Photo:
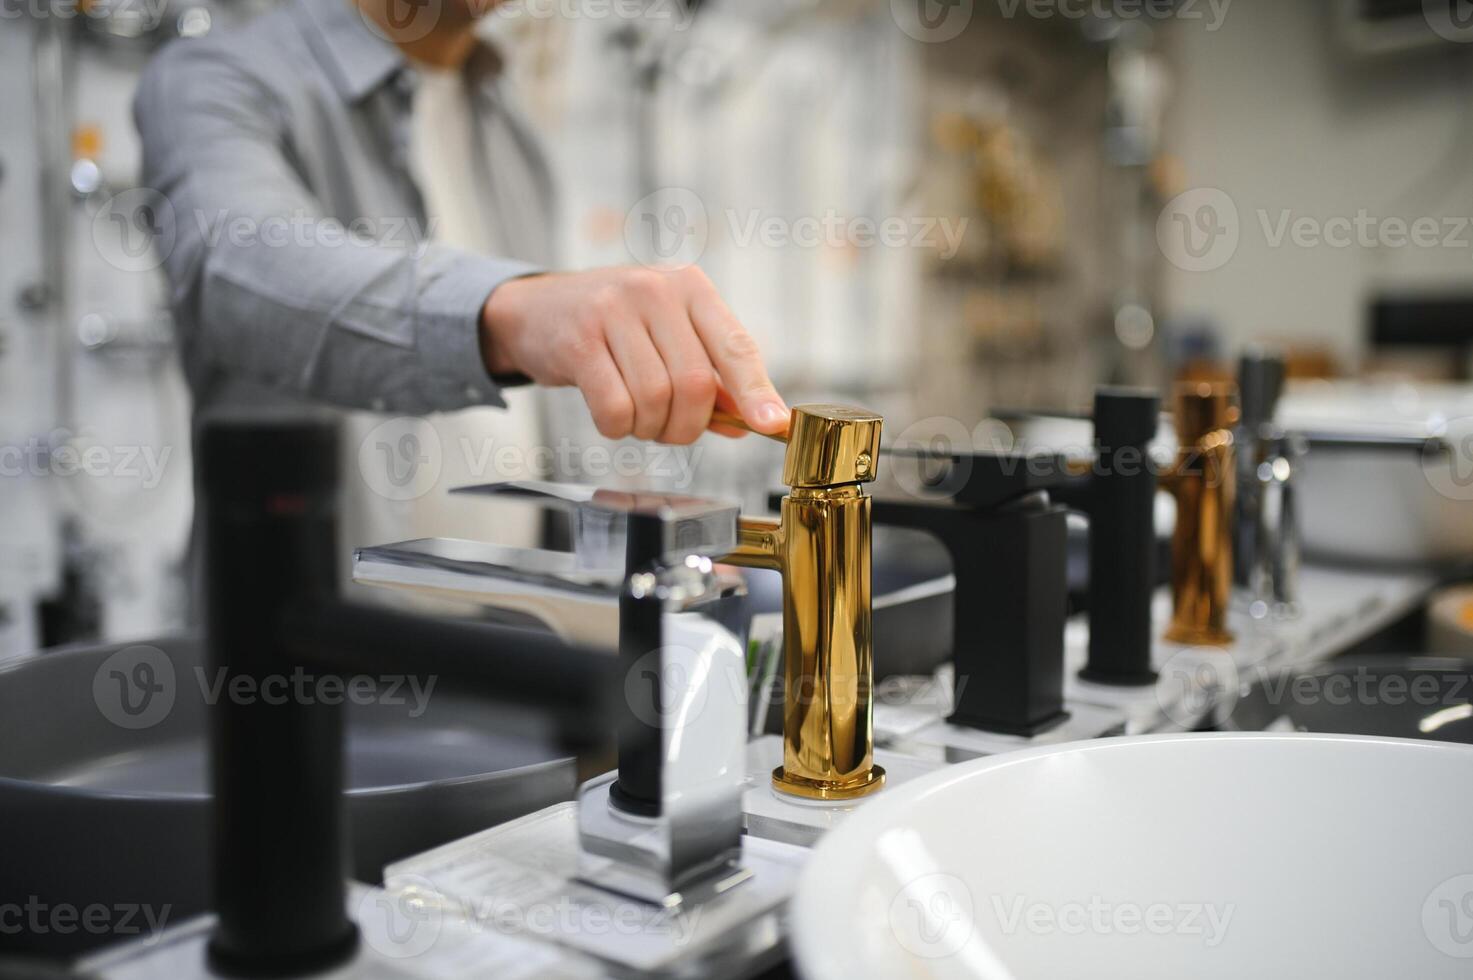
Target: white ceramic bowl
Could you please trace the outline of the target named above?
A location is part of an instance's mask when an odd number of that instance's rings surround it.
[[[792,933],[800,973],[810,980],[935,977],[998,980],[1203,980],[1207,978],[1308,978],[1434,980],[1473,977],[1473,835],[1466,830],[1473,807],[1473,746],[1349,736],[1259,733],[1110,739],[1007,754],[949,768],[886,793],[861,809],[821,842],[804,874],[792,911]]]

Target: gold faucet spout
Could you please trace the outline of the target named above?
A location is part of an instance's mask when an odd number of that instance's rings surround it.
[[[782,538],[780,522],[774,518],[741,516],[738,523],[738,547],[722,560],[732,565],[782,571]]]

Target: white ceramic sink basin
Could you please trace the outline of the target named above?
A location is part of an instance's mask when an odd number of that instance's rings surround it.
[[[982,977],[992,980],[1197,980],[1235,978],[1466,980],[1473,971],[1473,746],[1321,734],[1230,734],[1121,738],[1015,753],[948,768],[880,796],[823,839],[805,873],[794,903],[792,929],[799,970],[809,980]]]

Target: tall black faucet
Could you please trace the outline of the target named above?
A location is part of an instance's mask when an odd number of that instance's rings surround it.
[[[1090,471],[1053,490],[1054,497],[1089,516],[1089,660],[1079,676],[1087,681],[1116,685],[1152,684],[1156,676],[1151,664],[1152,639],[1151,598],[1157,583],[1156,564],[1157,548],[1153,513],[1158,484],[1157,470],[1148,453],[1159,424],[1161,399],[1155,392],[1104,386],[1096,391],[1093,414],[1094,442]]]
[[[210,761],[214,808],[213,855],[216,927],[208,948],[212,969],[229,976],[299,976],[324,970],[355,956],[359,936],[346,911],[347,848],[344,808],[344,720],[341,706],[318,699],[234,698],[229,693],[236,677],[260,683],[299,668],[323,673],[412,671],[436,675],[445,686],[469,689],[539,709],[595,742],[614,726],[614,692],[622,691],[618,659],[560,642],[547,634],[480,624],[452,622],[341,602],[335,597],[338,428],[323,416],[255,413],[211,418],[202,426],[196,447],[197,497],[204,526],[205,642],[209,666],[224,673],[224,694],[211,709]]]

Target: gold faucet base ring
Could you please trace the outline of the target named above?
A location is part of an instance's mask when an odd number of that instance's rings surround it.
[[[772,774],[772,786],[779,792],[814,800],[839,801],[860,798],[881,788],[885,781],[885,772],[882,766],[873,765],[867,772],[856,778],[844,781],[818,780],[787,774],[782,766],[775,768]]]
[[[1163,637],[1165,641],[1184,645],[1225,648],[1232,645],[1236,639],[1234,634],[1226,630],[1208,628],[1174,627],[1167,630]]]

